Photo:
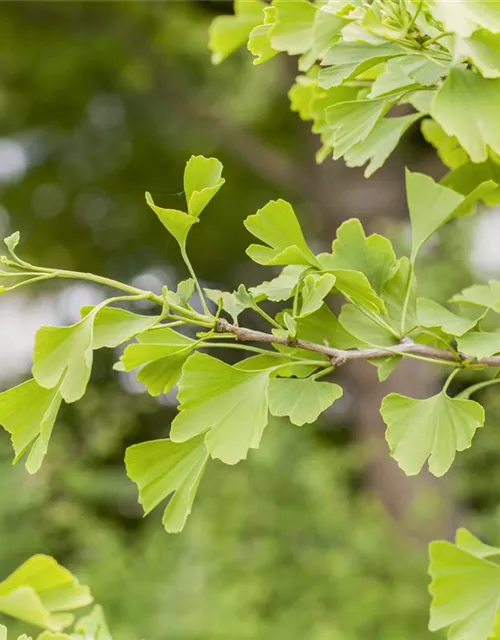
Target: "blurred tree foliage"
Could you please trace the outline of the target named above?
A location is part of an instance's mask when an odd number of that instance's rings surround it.
[[[399,640],[423,637],[427,604],[423,582],[426,550],[402,534],[364,484],[363,451],[349,428],[349,397],[342,403],[343,410],[313,429],[284,430],[278,421],[266,436],[266,446],[234,470],[215,465],[204,482],[194,515],[182,537],[166,536],[154,518],[143,523],[132,484],[126,480],[123,467],[123,446],[167,434],[174,407],[136,393],[123,394],[105,366],[114,356],[110,353],[98,360],[92,388],[83,401],[65,409],[43,470],[35,478],[9,466],[11,451],[5,433],[0,440],[0,574],[6,574],[29,555],[43,550],[73,567],[106,608],[116,640],[221,640],[275,638],[279,640],[355,640],[370,637]],[[286,89],[291,71],[282,59],[253,70],[249,56],[237,55],[218,68],[210,65],[206,33],[213,14],[229,8],[228,3],[172,2],[164,3],[3,3],[0,19],[0,223],[2,235],[19,228],[26,249],[38,262],[98,272],[124,280],[157,272],[165,279],[181,266],[177,250],[146,207],[142,196],[147,189],[162,206],[177,206],[182,168],[191,152],[217,156],[225,163],[228,185],[210,210],[211,224],[193,232],[192,252],[198,272],[211,282],[231,288],[250,267],[243,257],[247,239],[240,221],[270,198],[283,195],[293,200],[319,246],[326,243],[324,214],[329,212],[331,190],[321,194],[321,185],[333,179],[313,168],[313,146],[289,110]],[[453,488],[459,507],[473,512],[478,520],[477,533],[496,537],[500,497],[495,480],[494,427],[479,432],[474,452],[460,458]],[[468,283],[464,241],[454,242],[452,261],[436,247],[428,262],[430,284],[443,283],[443,298]],[[490,423],[500,416],[498,401],[492,390]],[[335,184],[341,202],[346,189],[340,173]],[[427,504],[423,519],[432,521],[433,511]],[[413,146],[404,153],[419,158]]]

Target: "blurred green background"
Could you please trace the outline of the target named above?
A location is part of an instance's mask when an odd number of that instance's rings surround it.
[[[173,397],[150,399],[135,382],[110,371],[117,353],[98,353],[88,396],[62,411],[43,470],[32,478],[21,466],[12,468],[9,436],[0,433],[0,578],[35,552],[51,553],[85,579],[106,611],[115,640],[339,640],[427,638],[426,543],[435,536],[450,537],[459,523],[491,542],[499,542],[500,469],[498,449],[500,402],[494,390],[483,394],[489,422],[475,437],[475,448],[462,454],[447,480],[406,479],[388,455],[378,411],[381,397],[391,389],[421,397],[438,385],[440,372],[407,363],[384,386],[377,383],[373,368],[364,362],[340,372],[346,395],[316,426],[298,429],[278,420],[269,426],[261,449],[236,468],[210,465],[185,532],[171,537],[162,530],[159,512],[143,521],[134,486],[125,477],[123,456],[126,445],[166,435],[175,409]],[[208,27],[213,16],[231,11],[231,2],[3,2],[0,13],[0,236],[20,229],[25,257],[42,264],[91,271],[156,289],[186,277],[177,249],[143,201],[147,189],[161,206],[181,206],[183,165],[191,154],[216,155],[224,164],[227,183],[192,233],[190,252],[198,274],[207,285],[230,289],[241,282],[252,284],[273,275],[251,264],[243,252],[250,241],[241,221],[272,197],[292,200],[313,248],[327,250],[339,223],[350,217],[360,217],[367,230],[388,233],[401,252],[408,242],[403,183],[404,165],[438,176],[444,171],[415,128],[384,169],[366,182],[361,172],[330,161],[319,167],[313,161],[318,142],[290,110],[286,93],[296,72],[295,61],[282,56],[258,68],[244,51],[215,68],[207,51]],[[28,377],[34,332],[43,322],[64,323],[76,319],[80,305],[98,300],[101,293],[89,286],[59,286],[0,298],[0,384],[2,389]],[[498,274],[498,254],[483,243],[499,226],[494,211],[444,233],[428,252],[421,271],[422,290],[443,300],[477,278]]]

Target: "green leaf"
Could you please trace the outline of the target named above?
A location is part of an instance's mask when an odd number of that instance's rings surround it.
[[[159,219],[167,230],[177,241],[181,249],[185,249],[187,237],[192,226],[200,221],[199,219],[179,210],[162,208],[156,205],[150,193],[146,191],[146,201],[150,208],[155,212]]]
[[[278,276],[271,281],[267,281],[249,289],[250,294],[257,300],[265,299],[276,302],[288,300],[293,296],[295,289],[302,275],[307,268],[303,266],[293,265],[287,265]]]
[[[450,626],[448,637],[453,640],[487,640],[494,628],[499,606],[500,578],[500,566],[471,552],[471,548],[465,549],[458,546],[458,533],[456,546],[447,541],[432,541],[429,548],[430,558],[429,572],[432,580],[429,590],[432,596],[429,628],[432,632]]]
[[[171,304],[175,304],[184,308],[190,308],[190,301],[195,291],[195,283],[193,278],[190,278],[183,281],[179,282],[176,292],[174,292],[164,288],[164,296],[167,302]]]
[[[75,632],[81,635],[77,635],[76,638],[84,640],[112,640],[112,638],[102,608],[99,606],[95,606],[90,614],[85,616],[77,621],[75,625]]]
[[[282,377],[291,377],[304,378],[314,373],[317,367],[313,365],[304,365],[290,360],[286,355],[280,356],[272,352],[269,354],[260,354],[246,358],[234,365],[238,369],[246,371],[257,371],[270,370],[269,374],[271,378],[279,376]]]
[[[455,295],[451,298],[451,302],[460,303],[482,307],[486,309],[492,309],[500,313],[500,281],[492,280],[486,284],[476,285],[463,289],[460,293]]]
[[[406,170],[406,184],[408,205],[412,227],[413,237],[411,260],[414,262],[419,251],[423,245],[435,231],[452,218],[468,214],[476,202],[483,197],[485,192],[493,190],[497,186],[492,183],[484,183],[478,187],[468,196],[464,196],[435,182],[431,177],[418,173],[413,173]]]
[[[420,297],[417,301],[417,314],[420,325],[430,328],[436,327],[440,327],[444,332],[454,336],[462,336],[476,325],[477,320],[460,317],[439,304],[431,300]]]
[[[215,158],[208,158],[201,156],[191,156],[185,167],[184,178],[184,186],[189,216],[198,217],[223,185],[225,181],[222,177],[223,164]]]
[[[145,514],[149,513],[171,494],[173,494],[165,510],[162,522],[166,530],[171,533],[176,533],[182,530],[191,511],[196,492],[208,459],[208,454],[203,437],[195,437],[179,444],[167,439],[146,442],[129,447],[124,457],[128,476],[139,488],[139,503],[144,507]]]
[[[404,302],[407,291],[409,287],[409,298],[406,313],[406,328],[411,327],[415,327],[418,323],[416,305],[416,280],[408,258],[405,256],[398,260],[397,267],[394,274],[385,284],[382,292],[382,296],[387,310],[388,318],[385,318],[394,329],[400,330]]]
[[[205,441],[211,457],[220,459],[227,464],[235,464],[246,457],[249,449],[259,447],[261,438],[268,421],[267,408],[267,391],[270,374],[266,371],[250,372],[243,371],[205,354],[195,353],[188,360],[184,366],[179,386],[179,413],[173,421],[171,429],[171,439],[175,442],[184,442],[202,433],[206,433]]]
[[[395,57],[407,54],[407,50],[394,43],[375,45],[367,43],[355,43],[340,41],[332,46],[325,54],[321,65],[328,68],[320,70],[318,78],[320,86],[326,89],[341,85],[345,80],[353,78],[365,72],[380,63]]]
[[[315,422],[321,413],[342,396],[343,390],[339,385],[327,382],[316,382],[310,378],[302,379],[291,379],[275,378],[270,380],[269,387],[269,410],[272,415],[281,417],[288,416],[293,424],[299,426]]]
[[[10,253],[14,255],[15,254],[15,250],[19,244],[20,240],[20,233],[21,232],[17,231],[12,234],[6,238],[4,239],[4,243],[6,246],[9,252]]]
[[[88,587],[80,585],[77,579],[66,569],[57,563],[53,558],[43,555],[35,555],[29,559],[2,582],[0,584],[0,612],[8,615],[24,622],[54,631],[59,631],[73,621],[73,615],[64,613],[86,606],[93,601]]]
[[[364,142],[373,130],[375,126],[388,110],[388,102],[382,98],[377,100],[358,100],[335,104],[326,109],[326,120],[332,131],[331,139],[334,152],[334,159],[340,158],[355,145]]]
[[[248,43],[248,49],[255,57],[254,64],[260,64],[269,60],[277,55],[277,51],[272,48],[271,41],[271,34],[275,26],[277,19],[277,12],[276,7],[272,6],[264,7],[264,24],[258,25],[254,27],[249,36]]]
[[[253,299],[249,292],[246,289],[244,285],[240,285],[237,291],[231,293],[213,289],[204,289],[205,292],[208,298],[218,305],[221,303],[223,308],[232,318],[235,324],[237,324],[239,315],[245,310],[248,309],[253,308],[254,304]]]
[[[124,309],[109,307],[102,307],[97,312],[94,319],[92,344],[94,350],[100,349],[105,347],[110,348],[114,348],[123,343],[128,341],[138,334],[149,329],[159,322],[161,316],[145,316],[133,313]],[[85,306],[81,308],[82,319],[87,316],[97,307]]]
[[[433,145],[436,149],[440,158],[445,165],[453,169],[459,167],[468,162],[468,154],[460,145],[456,137],[451,137],[447,135],[439,124],[430,118],[426,118],[422,123],[421,127],[422,133],[427,142]],[[453,184],[448,184],[445,180],[442,184],[454,188]]]
[[[467,194],[473,191],[480,185],[486,182],[493,182],[497,186],[480,198],[489,206],[495,206],[500,204],[500,165],[490,159],[486,162],[477,164],[470,162],[457,167],[443,178],[442,183],[460,193]]]
[[[327,3],[319,7],[316,13],[313,26],[312,43],[310,50],[305,52],[301,57],[299,61],[299,69],[307,72],[318,59],[322,58],[331,46],[340,39],[343,29],[348,23],[345,17],[337,15],[336,9],[331,3]]]
[[[456,39],[456,49],[455,54],[459,59],[470,60],[479,70],[484,78],[500,78],[500,42],[498,36],[485,29],[476,30],[468,39]]]
[[[312,3],[307,0],[274,0],[273,5],[277,11],[276,24],[271,34],[271,43],[273,48],[278,51],[285,51],[291,55],[301,54],[309,50],[313,43],[313,26],[317,9]]]
[[[400,58],[393,58],[387,62],[385,69],[376,79],[373,83],[368,97],[371,99],[386,97],[396,93],[405,92],[419,88],[419,83],[409,76],[399,63]]]
[[[99,307],[95,307],[93,311],[73,325],[62,327],[42,326],[37,332],[35,341],[34,362],[32,369],[33,376],[40,386],[51,389],[59,385],[60,392],[64,400],[69,403],[79,400],[84,394],[90,378],[93,359],[93,327],[96,314]]]
[[[262,241],[268,243],[269,247],[253,244],[246,250],[251,259],[259,264],[268,265],[290,265],[318,266],[318,261],[307,245],[293,208],[288,202],[281,200],[271,201],[255,214],[247,217],[244,224],[248,231]]]
[[[17,462],[25,452],[29,451],[25,465],[28,472],[34,475],[40,468],[44,457],[47,451],[49,441],[61,402],[60,388],[46,389],[39,386],[36,381],[32,379],[0,394],[0,424],[10,433]]]
[[[343,306],[339,317],[339,321],[342,327],[364,345],[376,347],[390,347],[399,344],[399,340],[388,330],[381,326],[375,321],[366,316],[362,311],[352,305],[348,304]]]
[[[484,408],[474,401],[454,398],[450,398],[444,391],[426,400],[419,400],[392,393],[387,396],[382,403],[381,412],[382,417],[387,426],[386,436],[392,455],[407,475],[417,475],[428,458],[430,472],[439,477],[445,474],[453,463],[456,451],[462,451],[470,447],[475,431],[484,424]]]
[[[452,12],[447,5],[439,0],[433,0],[431,6],[431,10],[434,16],[444,24],[446,31],[450,31],[464,37],[468,37],[481,26],[493,33],[500,33],[500,8],[496,1],[486,0],[455,0]]]
[[[209,30],[209,47],[212,52],[212,63],[219,64],[231,54],[246,43],[252,29],[262,22],[264,3],[259,0],[235,0],[234,6],[235,16],[220,16],[213,20]]]
[[[487,79],[469,70],[457,68],[453,68],[442,86],[436,95],[431,112],[432,116],[449,136],[455,136],[461,145],[467,152],[473,162],[485,162],[488,158],[488,148],[500,154],[500,121],[497,116],[500,106],[500,79]]]
[[[354,145],[345,153],[344,158],[345,162],[348,167],[359,167],[368,163],[364,176],[367,178],[374,174],[379,168],[381,168],[400,142],[401,138],[412,125],[423,116],[417,113],[406,116],[386,118],[379,120],[371,132],[365,140]]]
[[[151,396],[156,396],[171,391],[181,375],[182,367],[196,346],[197,342],[167,327],[158,327],[137,336],[138,342],[127,346],[120,360],[125,371],[130,371],[138,367],[143,367],[136,376],[138,381],[143,382]]]
[[[396,257],[390,240],[378,234],[373,234],[366,238],[361,222],[357,219],[351,219],[341,224],[337,231],[337,235],[332,245],[332,257],[327,261],[330,269],[346,269],[360,272],[364,274],[376,292],[380,293],[383,286],[394,273],[396,265]]]
[[[474,331],[462,336],[463,337],[457,339],[457,345],[460,352],[465,354],[468,356],[474,356],[480,359],[491,356],[500,352],[500,332],[492,332]]]
[[[463,550],[479,558],[485,558],[500,554],[500,548],[491,546],[483,543],[465,528],[459,528],[456,533],[456,545]]]
[[[315,274],[310,274],[305,277],[301,291],[302,303],[300,313],[300,317],[304,317],[313,314],[321,308],[323,301],[331,291],[336,281],[335,276],[327,273],[320,276]]]

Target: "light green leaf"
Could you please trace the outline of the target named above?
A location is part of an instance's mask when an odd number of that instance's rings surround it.
[[[284,51],[292,55],[300,54],[309,50],[313,44],[313,26],[317,9],[312,3],[307,0],[274,0],[273,6],[277,9],[276,24],[271,34],[271,43],[273,48],[278,51]]]
[[[370,319],[357,308],[352,305],[348,304],[343,306],[339,318],[339,322],[344,329],[358,340],[365,345],[376,347],[390,347],[399,344],[399,340],[388,330],[381,326],[375,321]]]
[[[468,69],[453,68],[442,86],[436,95],[431,112],[432,116],[449,136],[455,136],[461,145],[467,152],[473,162],[485,162],[488,158],[488,147],[500,154],[500,121],[497,116],[500,109],[500,79],[486,79]]]
[[[93,359],[93,325],[99,306],[92,311],[78,322],[73,325],[62,327],[42,326],[37,332],[35,341],[34,362],[32,369],[33,376],[39,385],[49,389],[59,386],[60,393],[65,401],[69,403],[79,400],[84,394],[90,378]]]
[[[424,138],[435,147],[442,162],[447,166],[451,168],[457,168],[468,162],[468,154],[460,145],[456,137],[451,137],[447,135],[439,124],[430,118],[426,118],[422,123],[421,128]],[[445,180],[444,185],[453,188],[453,184],[447,184]]]
[[[35,555],[29,559],[0,584],[0,612],[4,613],[24,622],[54,631],[59,631],[73,621],[73,615],[64,613],[86,606],[93,601],[88,587],[80,585],[77,579],[66,569],[57,563],[53,558],[43,555]]]
[[[303,266],[293,265],[287,265],[278,276],[271,281],[267,281],[249,289],[250,294],[257,300],[265,299],[276,302],[287,300],[293,296],[296,287],[302,275],[307,268]]]
[[[150,395],[157,396],[163,393],[169,393],[180,377],[183,365],[196,346],[197,342],[167,327],[158,327],[137,336],[138,342],[127,346],[120,360],[125,371],[130,371],[138,367],[143,367],[135,377],[146,386]]]
[[[159,322],[160,316],[145,316],[133,313],[124,309],[109,307],[102,307],[97,312],[94,319],[92,345],[95,350],[103,348],[114,348],[123,343],[128,341],[138,334],[149,329]],[[87,316],[97,307],[85,306],[81,308],[82,319]]]
[[[172,493],[174,493],[165,510],[162,522],[166,530],[171,533],[176,533],[182,530],[191,511],[196,492],[208,459],[208,453],[202,437],[195,437],[185,442],[178,443],[165,439],[146,442],[129,447],[124,457],[128,476],[139,488],[139,501],[147,515],[150,512]]]
[[[271,378],[279,376],[282,377],[290,377],[305,378],[312,374],[318,368],[313,365],[304,365],[290,360],[286,355],[280,356],[271,352],[270,354],[260,354],[246,358],[234,365],[237,368],[246,371],[255,371],[272,370],[269,373]],[[271,370],[279,365],[279,369]]]
[[[219,64],[231,54],[246,43],[252,29],[262,22],[264,3],[259,0],[235,0],[234,6],[235,16],[219,16],[212,23],[209,30],[209,47],[212,52],[212,63]]]
[[[185,167],[184,178],[184,187],[189,215],[195,217],[199,217],[201,213],[223,185],[226,181],[222,177],[223,164],[215,158],[208,158],[201,156],[191,156]]]
[[[36,381],[32,379],[0,394],[0,424],[10,433],[17,462],[25,452],[29,451],[25,466],[29,473],[34,474],[40,469],[44,457],[47,451],[49,441],[61,402],[60,388],[46,389],[39,386]]]
[[[452,11],[447,4],[441,0],[433,0],[431,6],[431,10],[434,16],[444,24],[446,31],[450,31],[464,37],[468,37],[478,28],[483,27],[493,33],[500,33],[500,7],[496,1],[488,0],[455,0]]]
[[[388,102],[382,98],[377,100],[358,100],[335,104],[326,109],[326,120],[332,131],[331,139],[334,152],[334,159],[340,158],[354,146],[366,140],[379,120],[384,116],[388,109]]]
[[[386,437],[390,447],[392,456],[407,475],[415,475],[419,473],[424,463],[428,459],[429,469],[434,475],[440,477],[448,471],[454,460],[456,452],[469,448],[476,429],[484,425],[484,408],[474,401],[454,398],[450,398],[444,391],[426,400],[419,400],[392,393],[385,398],[381,407],[381,414],[387,426]]]
[[[366,238],[361,222],[357,219],[351,219],[341,224],[337,231],[337,236],[332,245],[332,255],[328,262],[329,268],[334,269],[347,269],[362,272],[366,277],[376,292],[380,293],[383,286],[394,273],[396,266],[396,257],[390,240],[378,234],[373,234]]]
[[[205,292],[208,298],[218,305],[221,303],[223,308],[232,318],[235,324],[237,324],[239,315],[245,310],[248,309],[253,308],[254,304],[253,299],[249,292],[246,289],[244,285],[240,285],[237,291],[231,293],[213,289],[204,289]]]
[[[393,328],[400,329],[403,310],[403,306],[407,290],[410,289],[408,303],[406,311],[406,329],[414,327],[418,324],[416,305],[416,280],[408,258],[405,256],[398,260],[397,267],[394,274],[383,287],[382,296],[387,310],[388,318],[386,318]]]
[[[327,3],[319,7],[316,13],[313,26],[312,44],[309,51],[304,52],[299,61],[299,69],[302,71],[308,71],[317,60],[322,58],[329,48],[340,39],[343,29],[348,23],[345,17],[338,15],[335,7],[331,3]]]
[[[327,382],[316,382],[310,378],[302,379],[294,379],[272,378],[269,384],[269,410],[272,415],[281,417],[288,416],[293,424],[299,426],[315,422],[321,413],[342,396],[343,390],[339,385]]]
[[[176,292],[174,292],[164,288],[164,296],[167,302],[167,303],[179,305],[184,308],[190,308],[190,301],[195,291],[195,284],[194,279],[190,278],[183,281],[179,282]]]
[[[500,312],[500,281],[492,280],[486,284],[476,285],[466,288],[451,298],[451,302],[467,304],[482,307],[486,309],[492,309]]]
[[[494,556],[500,554],[500,548],[488,545],[482,542],[466,529],[464,528],[459,528],[456,533],[455,544],[461,549],[479,558],[484,558]]]
[[[432,541],[429,548],[430,558],[429,572],[432,580],[429,590],[432,596],[429,628],[432,632],[449,626],[448,637],[452,640],[486,640],[493,630],[500,605],[500,566],[471,552],[447,541]]]
[[[423,298],[417,299],[417,314],[420,325],[430,328],[436,327],[440,327],[444,332],[454,336],[462,336],[473,328],[478,320],[463,318],[450,311],[441,305],[431,300]]]
[[[19,244],[20,240],[20,233],[21,232],[17,231],[12,234],[3,240],[10,254],[15,254],[15,250]]]
[[[331,291],[335,283],[336,279],[334,275],[327,273],[320,276],[315,274],[310,274],[305,277],[301,292],[302,304],[300,312],[300,317],[304,317],[316,312],[321,308],[323,301]]]
[[[269,6],[264,8],[264,23],[253,28],[249,36],[248,43],[248,49],[255,57],[254,64],[260,64],[273,58],[278,52],[271,46],[271,34],[275,26],[277,19],[277,11],[275,6]]]
[[[397,355],[384,358],[374,359],[370,361],[371,364],[377,367],[377,375],[379,382],[383,382],[388,379],[395,370],[403,357]]]
[[[486,182],[492,182],[496,184],[496,188],[483,195],[481,199],[489,206],[495,206],[500,204],[500,172],[500,165],[490,159],[486,162],[477,164],[470,162],[457,167],[443,178],[442,183],[460,193],[467,194],[473,191],[480,185]]]
[[[422,85],[427,86],[436,84],[440,78],[446,75],[449,71],[449,67],[440,61],[438,62],[420,53],[416,55],[409,55],[398,58],[398,62],[402,70],[412,79]]]
[[[419,87],[419,83],[414,79],[409,76],[399,63],[404,57],[391,59],[387,63],[385,69],[376,79],[373,83],[368,97],[371,99],[390,96],[391,94],[410,91]]]
[[[500,41],[498,36],[485,29],[481,29],[474,32],[468,39],[456,38],[455,54],[459,59],[470,60],[479,70],[484,78],[500,78]]]
[[[331,273],[336,277],[335,288],[350,301],[356,302],[366,308],[377,313],[385,313],[385,306],[384,302],[377,294],[364,274],[359,271],[347,269],[338,269],[331,266],[335,264],[335,257],[331,254],[321,254],[317,257],[322,266],[323,270]]]
[[[251,259],[260,264],[267,265],[289,265],[287,264],[310,266],[318,266],[318,261],[307,245],[293,208],[288,202],[281,200],[271,201],[255,214],[247,217],[244,223],[247,230],[263,242],[267,243],[269,247],[253,244],[246,250]]]
[[[398,56],[404,55],[408,52],[402,47],[394,43],[376,45],[358,42],[354,43],[341,41],[332,46],[326,53],[321,64],[325,68],[320,71],[318,77],[319,85],[326,89],[341,85],[345,80],[353,78],[382,62]]]
[[[85,616],[77,621],[75,625],[75,632],[82,635],[73,636],[73,638],[77,638],[83,640],[112,640],[112,638],[102,608],[99,606],[95,606],[90,614]]]
[[[345,153],[344,158],[345,162],[348,167],[359,167],[369,163],[364,174],[366,178],[370,177],[374,173],[383,166],[390,155],[395,149],[399,143],[401,138],[412,125],[423,116],[417,113],[406,116],[386,118],[379,120],[371,132],[365,140],[354,145]]]
[[[474,356],[480,359],[491,356],[500,352],[500,332],[493,332],[473,331],[457,339],[457,345],[460,352],[465,354],[468,356]]]
[[[243,371],[205,354],[195,353],[188,360],[184,366],[179,386],[179,413],[173,421],[170,435],[173,442],[182,442],[206,432],[205,441],[211,457],[220,459],[227,464],[235,464],[246,457],[249,449],[259,447],[261,438],[268,421],[267,408],[267,391],[270,374],[266,371],[250,372]]]
[[[419,251],[423,245],[438,228],[453,217],[469,211],[473,201],[452,190],[437,183],[431,177],[418,173],[413,173],[406,170],[406,184],[408,205],[413,233],[411,260],[414,262]]]
[[[148,191],[146,194],[146,201],[150,208],[155,212],[159,219],[168,231],[177,241],[181,249],[185,249],[187,237],[192,226],[197,223],[199,219],[179,210],[171,209],[167,209],[157,206],[154,202],[151,195]]]

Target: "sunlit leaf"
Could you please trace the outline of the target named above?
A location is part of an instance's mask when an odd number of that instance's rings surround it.
[[[282,271],[279,276],[269,281],[264,282],[257,286],[249,289],[252,296],[257,299],[267,299],[276,302],[287,300],[293,296],[296,287],[302,275],[307,268],[303,266],[293,265],[287,265]]]
[[[11,435],[12,442],[17,461],[29,450],[25,465],[29,473],[36,473],[40,468],[44,457],[47,451],[48,444],[61,402],[60,388],[46,389],[38,385],[36,381],[32,379],[0,394],[0,423]]]
[[[248,41],[248,49],[255,57],[254,64],[260,64],[269,60],[279,53],[271,46],[271,34],[275,26],[277,19],[277,12],[276,7],[272,6],[264,7],[264,23],[254,27],[249,36]]]
[[[188,360],[184,366],[179,386],[178,398],[180,403],[179,412],[172,424],[170,437],[175,442],[184,442],[200,434],[205,433],[205,441],[212,458],[218,458],[228,464],[235,464],[247,456],[249,448],[258,448],[268,420],[267,401],[267,389],[270,375],[265,371],[251,372],[243,371],[205,354],[195,353]]]
[[[213,289],[205,289],[208,298],[218,305],[221,304],[223,309],[232,317],[233,321],[237,324],[239,315],[245,310],[253,307],[254,305],[252,297],[244,285],[240,285],[237,291],[231,293]]]
[[[147,515],[171,494],[173,494],[164,512],[163,525],[168,532],[175,533],[182,530],[190,513],[197,489],[208,458],[208,454],[203,437],[195,437],[185,442],[177,443],[166,439],[146,442],[129,447],[124,457],[128,476],[139,488],[139,501]]]
[[[386,118],[379,120],[371,132],[365,140],[354,145],[345,153],[344,158],[345,162],[348,167],[359,167],[368,163],[365,173],[366,178],[370,177],[376,171],[381,168],[400,142],[401,138],[410,127],[422,117],[419,113],[406,116]]]
[[[487,309],[492,309],[500,312],[500,281],[494,280],[490,280],[487,284],[473,285],[464,289],[459,293],[455,295],[451,298],[451,302],[473,305]]]
[[[208,158],[201,156],[191,156],[185,167],[184,178],[184,187],[189,216],[198,217],[207,205],[223,185],[225,181],[222,177],[223,164],[215,158]]]
[[[330,269],[347,269],[362,272],[366,277],[376,292],[380,293],[383,286],[392,275],[396,266],[396,257],[391,242],[381,235],[375,234],[366,237],[361,222],[357,219],[351,219],[341,224],[337,231],[336,238],[332,245],[332,255],[328,263]]]
[[[103,307],[97,311],[94,319],[92,345],[94,349],[99,349],[104,347],[113,348],[131,339],[136,335],[152,327],[157,324],[160,318],[159,316],[143,316],[123,309],[110,307]],[[86,306],[81,308],[81,314],[83,318],[93,311],[95,307]]]
[[[271,34],[271,43],[273,48],[279,51],[285,51],[292,55],[303,53],[312,47],[313,41],[313,26],[317,9],[312,3],[307,0],[274,0],[273,5],[277,11],[276,24]]]
[[[417,301],[417,314],[419,323],[423,326],[428,328],[439,327],[445,332],[454,336],[462,336],[473,328],[477,321],[473,319],[464,318],[450,311],[441,305],[431,300],[420,297]]]
[[[474,356],[480,359],[491,356],[500,352],[500,332],[470,331],[472,332],[468,333],[457,339],[457,344],[459,351],[469,356]]]
[[[440,89],[437,93],[431,111],[432,116],[449,136],[455,136],[461,145],[467,152],[473,162],[485,162],[488,158],[488,147],[500,154],[500,121],[497,116],[500,109],[500,79],[486,79],[468,69],[453,68]]]
[[[151,195],[148,191],[146,194],[146,202],[156,214],[169,233],[175,238],[181,248],[185,248],[187,237],[192,226],[200,221],[198,217],[192,216],[182,211],[174,209],[167,209],[160,207],[155,204]]]
[[[290,265],[318,266],[318,261],[307,245],[294,211],[290,204],[282,199],[270,202],[255,214],[247,217],[244,223],[249,232],[270,246],[252,244],[247,250],[247,254],[256,262],[265,265]]]
[[[431,10],[437,19],[443,22],[446,30],[453,32],[465,37],[469,36],[481,26],[493,33],[500,33],[500,8],[497,2],[489,0],[455,0],[451,11],[447,3],[440,0],[432,0]]]
[[[79,619],[75,625],[75,633],[81,635],[73,635],[74,640],[101,640],[112,640],[112,638],[102,608],[99,606],[95,606],[90,614]]]
[[[323,301],[331,291],[336,281],[336,277],[331,274],[327,273],[320,276],[311,274],[306,276],[304,280],[301,292],[302,303],[300,312],[300,316],[303,317],[313,314],[321,308]]]
[[[93,601],[88,587],[80,585],[77,579],[66,569],[57,563],[53,558],[43,555],[35,555],[29,559],[2,582],[0,584],[0,612],[4,613],[21,621],[54,631],[58,631],[72,623],[73,617],[69,612],[88,605]]]
[[[212,52],[212,62],[217,65],[239,48],[246,44],[249,35],[253,28],[260,24],[263,20],[263,9],[266,5],[259,0],[235,0],[234,7],[235,16],[219,16],[211,23],[210,30],[209,47]]]
[[[293,424],[299,426],[316,421],[320,414],[342,396],[343,390],[339,385],[327,382],[316,382],[310,378],[300,379],[272,378],[269,384],[269,409],[271,414],[275,416],[287,416]]]
[[[452,640],[486,640],[493,630],[500,605],[500,566],[477,554],[478,546],[473,544],[474,553],[470,546],[463,548],[459,543],[459,534],[455,545],[447,541],[432,541],[429,548],[430,558],[429,572],[432,580],[429,590],[432,596],[429,627],[432,632],[449,626],[448,637]]]
[[[444,391],[432,397],[424,400],[415,399],[392,393],[383,400],[381,414],[387,426],[386,436],[392,455],[407,475],[417,475],[428,458],[430,472],[437,476],[442,476],[448,471],[454,460],[456,452],[469,448],[476,429],[484,425],[484,408],[474,401],[449,397]]]
[[[177,382],[181,374],[183,365],[197,344],[195,341],[167,327],[159,327],[136,336],[138,342],[127,346],[120,360],[125,371],[131,371],[139,367],[143,367],[135,377],[146,386],[150,395],[156,396],[170,391]]]
[[[439,124],[430,118],[426,118],[422,123],[421,128],[424,138],[435,147],[443,163],[451,168],[457,168],[468,162],[468,154],[460,145],[456,137],[447,135]],[[454,184],[448,184],[445,180],[444,184],[454,189]]]

